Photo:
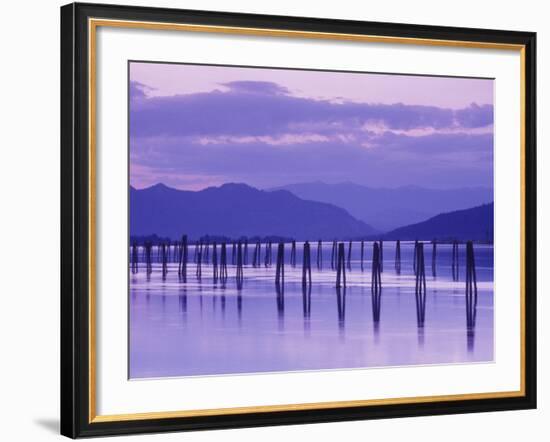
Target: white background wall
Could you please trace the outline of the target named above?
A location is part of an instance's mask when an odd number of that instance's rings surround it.
[[[0,412],[0,439],[8,441],[39,441],[58,439],[59,380],[59,258],[59,6],[64,3],[57,0],[28,1],[6,2],[2,5],[0,87],[0,233]],[[544,227],[550,216],[544,190],[550,185],[549,179],[543,172],[549,156],[545,148],[548,138],[544,125],[550,100],[547,84],[549,80],[550,14],[543,1],[465,0],[450,2],[423,0],[390,0],[371,2],[349,0],[302,2],[287,0],[264,2],[245,0],[120,1],[127,4],[334,18],[538,31],[538,67],[539,273],[539,410],[327,424],[130,437],[123,440],[251,441],[312,440],[363,440],[377,438],[381,440],[434,441],[494,440],[513,441],[527,438],[537,441],[548,440],[550,432],[549,346],[549,324],[542,319],[550,307],[543,272],[550,250],[547,231]],[[38,255],[31,256],[29,248],[20,248],[31,239],[39,246]]]

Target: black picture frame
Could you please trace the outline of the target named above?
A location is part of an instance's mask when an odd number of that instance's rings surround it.
[[[61,434],[72,438],[123,434],[228,428],[432,415],[536,408],[536,72],[536,33],[524,32],[323,19],[157,8],[74,3],[61,7]],[[387,36],[391,37],[519,45],[524,47],[524,102],[524,279],[525,305],[524,360],[524,396],[378,405],[326,408],[315,410],[296,410],[188,417],[174,417],[96,422],[90,420],[89,334],[90,330],[89,281],[89,259],[90,247],[88,234],[90,222],[89,154],[87,148],[90,135],[88,124],[89,114],[88,87],[89,33],[88,19],[93,18],[169,23],[177,23],[344,34]]]

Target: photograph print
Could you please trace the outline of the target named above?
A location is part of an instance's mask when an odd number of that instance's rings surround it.
[[[493,222],[493,127],[494,79],[374,73],[131,61],[128,65],[129,135],[129,236],[128,241],[129,379],[412,366],[418,365],[491,363],[494,359]]]

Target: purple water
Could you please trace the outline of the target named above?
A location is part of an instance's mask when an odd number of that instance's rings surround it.
[[[334,369],[427,364],[442,364],[493,361],[493,246],[476,244],[475,249],[478,294],[475,327],[467,327],[465,288],[465,245],[459,245],[459,282],[451,281],[451,245],[437,245],[437,277],[431,277],[431,244],[425,243],[426,283],[425,317],[423,327],[418,324],[412,242],[401,242],[401,274],[397,275],[394,268],[395,242],[385,242],[379,320],[375,321],[378,312],[371,293],[371,268],[372,242],[365,243],[364,271],[360,267],[360,243],[353,243],[351,270],[346,272],[347,288],[339,291],[335,288],[336,272],[330,268],[331,243],[323,245],[323,269],[316,268],[317,243],[311,243],[312,285],[310,295],[302,290],[302,243],[297,244],[296,268],[289,266],[290,244],[286,245],[284,295],[277,295],[275,280],[276,245],[273,246],[273,266],[264,268],[264,244],[261,249],[261,267],[251,267],[253,246],[249,244],[249,263],[244,269],[244,286],[237,291],[235,266],[228,265],[229,277],[225,285],[213,283],[212,264],[203,264],[201,281],[196,280],[193,259],[194,246],[190,246],[187,284],[179,280],[177,263],[169,263],[166,278],[162,277],[161,264],[154,261],[152,274],[147,278],[144,263],[139,263],[139,273],[130,275],[129,305],[130,333],[129,376],[133,378]],[[231,262],[231,247],[227,258]]]

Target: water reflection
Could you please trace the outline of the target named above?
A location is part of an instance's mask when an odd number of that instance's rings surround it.
[[[179,305],[182,312],[185,313],[187,312],[187,295],[185,290],[183,290],[183,293],[179,295],[178,300],[179,298]]]
[[[336,289],[337,306],[338,314],[338,325],[340,330],[343,331],[345,325],[346,303],[346,287],[341,287],[337,286]]]
[[[417,324],[419,329],[423,329],[425,321],[426,301],[426,288],[425,267],[424,250],[423,243],[419,242],[415,242],[415,294],[416,306]]]
[[[473,244],[470,240],[466,246],[466,286],[465,290],[466,306],[467,343],[468,351],[472,352],[474,348],[475,329],[477,313],[477,302],[478,298],[477,289],[477,276],[475,262],[475,257]]]
[[[312,288],[311,284],[302,284],[302,288],[303,310],[303,316],[305,320],[310,318],[311,314],[311,294]]]
[[[243,308],[242,294],[239,292],[237,296],[237,305],[238,313],[239,325],[241,325],[242,315],[242,306]]]
[[[379,340],[380,326],[381,298],[382,298],[382,283],[381,274],[383,269],[382,265],[383,257],[382,244],[381,240],[380,243],[376,242],[373,245],[372,265],[371,274],[371,297],[372,307],[373,329],[376,344]],[[396,274],[399,274],[400,270],[396,269]],[[396,244],[396,249],[398,248]]]
[[[284,326],[284,312],[285,308],[284,289],[284,284],[276,283],[276,291],[277,295],[276,298],[277,310],[279,325],[279,329],[282,329]]]
[[[382,292],[382,288],[378,288],[378,290],[372,290],[372,311],[373,323],[378,324],[380,320]]]
[[[302,284],[302,302],[303,312],[304,326],[304,330],[308,335],[311,328],[311,324],[310,320],[311,316],[311,300],[312,284]]]
[[[386,242],[390,265],[386,268],[382,289],[380,243],[365,243],[364,249],[373,251],[372,258],[360,246],[338,243],[317,244],[318,264],[311,267],[309,247],[302,243],[296,243],[296,267],[285,267],[290,257],[284,254],[285,244],[271,267],[267,247],[257,252],[252,247],[250,265],[245,266],[243,244],[235,245],[235,265],[227,265],[226,274],[238,276],[224,279],[221,267],[222,246],[209,245],[209,266],[205,262],[206,246],[190,247],[190,256],[196,256],[196,263],[188,263],[185,271],[202,277],[183,280],[178,262],[163,264],[164,256],[183,256],[183,248],[169,254],[161,249],[149,273],[146,266],[129,267],[130,280],[130,360],[132,377],[167,376],[283,370],[383,366],[493,360],[493,340],[492,247],[475,247],[475,262],[452,266],[453,245],[437,244],[438,275],[426,283],[424,259],[432,260],[433,248],[401,242],[397,267],[392,243]],[[323,251],[327,257],[333,252],[330,265],[321,265]],[[358,270],[363,260],[364,271],[349,272],[350,260]],[[131,253],[147,259],[147,254],[140,249]],[[452,281],[458,267],[461,272],[460,282]],[[459,257],[468,260],[468,250]],[[218,275],[213,270],[214,262],[218,264]],[[340,269],[340,285],[335,284]],[[384,315],[380,314],[384,295]],[[317,305],[312,309],[313,297]]]

